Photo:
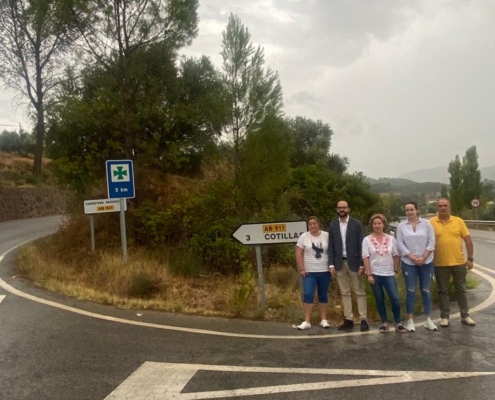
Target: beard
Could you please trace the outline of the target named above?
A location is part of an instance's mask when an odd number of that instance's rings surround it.
[[[339,217],[342,218],[346,218],[348,216],[348,212],[346,211],[342,211],[338,212]]]

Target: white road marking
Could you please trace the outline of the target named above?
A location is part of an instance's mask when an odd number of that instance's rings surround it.
[[[140,400],[185,400],[229,398],[244,396],[308,391],[350,387],[393,384],[400,383],[465,378],[494,375],[495,372],[446,372],[424,371],[396,371],[329,369],[240,367],[236,366],[180,364],[146,362],[111,393],[104,400],[123,400],[127,399]],[[335,381],[337,380],[325,381],[323,377],[321,382],[290,384],[275,386],[260,387],[187,393],[180,393],[199,370],[205,371],[242,372],[300,374],[336,375],[361,376],[357,379]],[[362,376],[369,376],[369,378],[362,378]]]
[[[2,302],[5,298],[7,296],[3,295],[0,295],[0,303],[2,303]]]
[[[17,296],[45,305],[78,314],[102,320],[137,326],[198,334],[202,334],[227,337],[263,339],[304,340],[326,339],[328,340],[341,337],[366,335],[370,334],[375,335],[376,331],[372,330],[365,332],[356,331],[356,332],[328,334],[322,335],[272,335],[252,334],[234,333],[192,328],[181,327],[143,322],[124,319],[86,311],[47,300],[25,293],[13,287],[0,278],[0,287],[9,292]],[[495,271],[477,264],[476,263],[473,272],[481,276],[489,282],[492,288],[492,291],[486,300],[471,309],[471,313],[481,310],[495,304],[495,278],[478,270],[482,269],[495,275]],[[0,263],[8,253],[25,244],[33,240],[31,240],[22,243],[12,248],[0,256]],[[450,315],[450,319],[460,318],[460,313]],[[434,322],[440,322],[439,318]]]

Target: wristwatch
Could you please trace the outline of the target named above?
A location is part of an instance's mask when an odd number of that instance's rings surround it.
[[[474,258],[470,257],[466,258],[468,259],[468,261],[474,262]]]

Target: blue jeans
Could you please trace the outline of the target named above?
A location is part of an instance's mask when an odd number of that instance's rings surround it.
[[[414,314],[415,295],[417,284],[417,279],[419,276],[419,282],[424,310],[425,314],[429,316],[431,313],[431,305],[432,305],[430,288],[434,270],[433,262],[421,266],[411,265],[402,262],[402,269],[407,291],[406,300],[406,306],[407,314]]]
[[[327,272],[321,272],[307,273],[307,276],[303,280],[303,303],[310,304],[314,304],[314,293],[316,288],[318,288],[318,300],[320,304],[328,303],[328,292],[331,279],[330,272],[326,271]]]
[[[388,295],[391,303],[394,320],[395,324],[401,323],[400,312],[400,302],[397,284],[394,276],[379,276],[373,274],[375,284],[370,285],[374,295],[377,309],[381,318],[384,323],[388,322],[387,312],[386,310],[384,288]]]

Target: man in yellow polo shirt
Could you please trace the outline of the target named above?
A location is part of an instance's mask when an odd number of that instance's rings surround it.
[[[469,315],[469,310],[466,292],[466,282],[467,270],[473,269],[473,243],[466,225],[462,219],[451,215],[450,204],[449,200],[443,198],[438,200],[437,205],[438,215],[430,220],[435,232],[436,240],[434,263],[435,267],[435,276],[438,288],[440,304],[441,319],[440,326],[445,327],[449,326],[450,305],[448,291],[450,276],[452,275],[454,283],[457,302],[459,306],[461,315],[461,322],[467,325],[474,326],[475,322]],[[467,258],[465,258],[462,245],[462,240],[466,244]]]

